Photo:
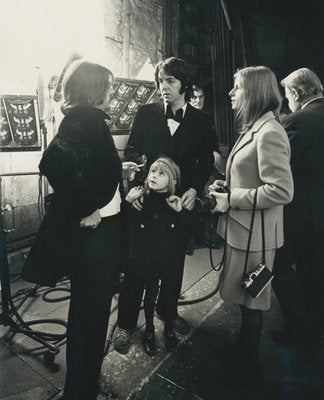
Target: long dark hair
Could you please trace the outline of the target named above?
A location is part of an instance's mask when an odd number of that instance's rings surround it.
[[[191,84],[192,77],[192,67],[184,60],[179,58],[173,57],[160,61],[156,66],[155,69],[155,79],[156,87],[159,88],[159,83],[158,76],[161,71],[168,75],[173,76],[181,82],[180,94],[185,93],[185,100],[188,101],[192,98],[192,82]]]
[[[110,70],[105,67],[95,63],[83,59],[72,62],[66,71],[63,80],[63,92],[64,102],[61,108],[63,113],[65,114],[72,108],[78,106],[88,106],[93,107],[102,104],[106,97],[110,84],[113,79],[113,76]]]

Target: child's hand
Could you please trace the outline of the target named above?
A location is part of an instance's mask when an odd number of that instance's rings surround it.
[[[176,211],[176,212],[180,212],[182,209],[182,203],[181,198],[175,195],[171,195],[170,197],[166,199],[166,201],[170,207]]]
[[[134,201],[138,199],[143,195],[144,191],[144,187],[140,186],[135,186],[137,187],[133,187],[128,193],[126,197],[126,201],[130,202],[128,203],[133,203]]]

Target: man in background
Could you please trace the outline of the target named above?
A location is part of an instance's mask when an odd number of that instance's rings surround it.
[[[307,68],[302,68],[293,72],[281,81],[292,113],[283,117],[282,123],[289,137],[291,148],[291,165],[294,181],[294,200],[284,208],[284,222],[285,244],[275,255],[273,287],[279,302],[286,324],[284,330],[272,332],[272,337],[276,344],[293,343],[301,343],[305,345],[316,345],[320,340],[324,330],[324,196],[324,110],[323,87],[317,75]]]
[[[192,86],[192,96],[189,103],[194,107],[204,112],[210,120],[210,124],[212,125],[211,138],[214,160],[214,167],[206,188],[217,179],[224,179],[225,167],[225,162],[219,151],[219,137],[216,131],[214,116],[214,107],[211,92],[211,87],[212,83],[210,79],[209,80],[197,79]],[[218,216],[217,214],[211,215],[209,211],[206,212],[202,212],[196,215],[195,231],[192,239],[187,248],[187,254],[193,254],[194,248],[195,246],[202,247],[210,246],[218,248],[224,241],[216,234],[212,228],[212,226],[217,226]],[[204,195],[208,195],[208,190],[204,190]]]

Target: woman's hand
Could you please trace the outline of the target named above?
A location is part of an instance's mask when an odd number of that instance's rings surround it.
[[[144,192],[144,187],[142,186],[138,186],[131,188],[126,197],[126,201],[130,202],[128,203],[133,203],[134,201],[138,199],[142,196],[143,196]]]
[[[174,210],[177,212],[180,212],[182,209],[182,202],[181,198],[175,195],[172,195],[168,198],[166,198],[166,201],[169,206]]]
[[[140,169],[135,162],[130,162],[123,162],[122,165],[122,174],[123,179],[126,179],[130,181],[134,180],[135,176],[135,173],[140,171]]]
[[[211,211],[212,213],[217,212],[223,213],[227,212],[230,206],[230,204],[228,200],[228,193],[222,193],[214,191],[210,191],[209,194],[210,195],[214,196],[216,200],[216,207],[212,210]]]
[[[208,188],[209,192],[216,191],[221,189],[227,186],[225,180],[215,180]]]
[[[183,194],[181,199],[182,203],[182,207],[190,211],[194,208],[196,198],[197,194],[196,190],[192,188],[190,188]]]
[[[90,215],[85,217],[81,219],[80,223],[80,227],[83,228],[90,228],[95,229],[100,224],[101,220],[101,216],[99,210],[96,210],[95,212]]]

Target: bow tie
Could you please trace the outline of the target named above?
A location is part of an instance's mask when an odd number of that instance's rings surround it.
[[[181,108],[177,110],[175,116],[173,113],[170,106],[169,105],[167,106],[166,117],[168,119],[174,119],[176,122],[181,123],[183,119],[183,109]]]

